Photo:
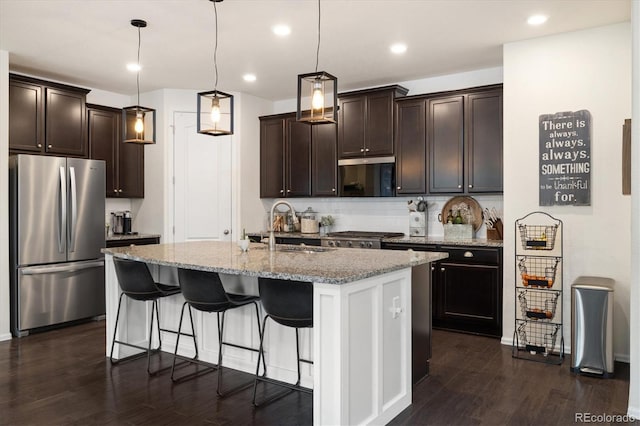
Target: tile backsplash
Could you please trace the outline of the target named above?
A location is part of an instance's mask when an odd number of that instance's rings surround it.
[[[343,231],[348,230],[402,232],[409,236],[409,211],[407,205],[409,200],[417,200],[417,196],[412,197],[372,198],[287,198],[297,211],[303,211],[310,207],[318,213],[318,219],[325,215],[331,215],[336,219],[331,231]],[[427,204],[427,236],[440,237],[444,235],[444,229],[438,217],[446,203],[453,196],[436,196],[428,195],[423,197]],[[473,195],[482,208],[495,208],[501,218],[503,214],[503,195]],[[265,210],[264,229],[266,229],[268,212],[274,200],[270,199],[262,199]],[[486,238],[485,224],[476,233],[475,238]],[[284,206],[278,208],[284,210]]]

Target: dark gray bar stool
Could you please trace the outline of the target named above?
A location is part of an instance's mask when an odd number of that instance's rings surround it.
[[[313,286],[311,282],[295,281],[266,278],[259,278],[259,291],[263,308],[266,314],[263,321],[259,353],[254,384],[253,403],[256,407],[280,398],[295,390],[311,394],[313,390],[300,386],[300,362],[312,364],[314,362],[300,358],[299,341],[299,328],[313,328]],[[266,377],[266,366],[262,377],[259,373],[261,357],[264,365],[264,347],[263,343],[266,324],[269,317],[281,325],[295,328],[296,336],[297,366],[297,382],[292,384],[272,379]],[[279,393],[259,403],[255,401],[258,381],[270,383],[288,388],[288,390]]]
[[[121,291],[117,312],[110,355],[110,360],[113,365],[123,361],[136,359],[147,354],[147,372],[152,376],[169,367],[161,368],[153,372],[150,369],[150,355],[160,352],[162,344],[161,332],[168,332],[180,335],[180,334],[192,337],[196,345],[195,335],[161,328],[157,300],[162,298],[180,294],[180,287],[167,285],[155,282],[146,263],[117,258],[113,258],[116,273]],[[132,299],[145,302],[152,301],[151,318],[149,332],[149,343],[147,348],[116,339],[117,331],[122,300],[125,295]],[[139,349],[145,352],[117,360],[113,358],[115,343]],[[158,348],[151,349],[154,324],[154,313],[158,332]]]
[[[224,341],[223,337],[226,311],[248,305],[253,304],[255,308],[258,331],[261,339],[259,312],[257,302],[260,298],[256,296],[232,294],[225,291],[218,273],[178,268],[178,275],[180,284],[185,301],[182,308],[178,331],[181,330],[185,307],[188,307],[190,317],[192,317],[192,308],[203,312],[215,312],[217,316],[219,349],[217,365],[213,365],[197,360],[197,351],[194,359],[185,359],[177,354],[179,339],[179,335],[176,344],[174,362],[176,358],[184,359],[188,362],[206,366],[208,368],[177,378],[175,376],[175,365],[172,369],[172,380],[181,381],[202,375],[218,369],[217,394],[222,397],[227,396],[252,385],[252,381],[222,392],[221,388],[223,367],[222,362],[222,349],[223,345],[259,352],[258,349],[248,347]],[[195,333],[192,320],[192,329]]]

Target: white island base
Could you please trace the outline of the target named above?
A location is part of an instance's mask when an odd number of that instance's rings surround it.
[[[343,284],[314,283],[314,329],[301,331],[301,357],[315,361],[312,367],[302,363],[302,385],[313,388],[313,419],[315,425],[385,424],[411,404],[411,266],[403,269]],[[270,321],[267,327],[265,345],[268,376],[277,379],[294,383],[296,379],[296,365],[295,334],[292,329],[278,325]],[[147,346],[151,304],[131,300],[125,297],[121,314],[118,338],[142,346]],[[259,342],[254,308],[245,307],[228,311],[225,323],[225,341],[257,347]],[[216,364],[218,351],[216,315],[202,313],[194,310],[194,319],[201,360]],[[107,338],[106,353],[109,357],[120,290],[116,278],[112,254],[105,253]],[[223,365],[253,374],[256,367],[257,353],[230,347],[224,347]],[[183,299],[180,295],[160,300],[160,314],[163,328],[177,329]],[[248,294],[257,292],[257,278],[243,276],[224,276],[225,287],[242,287]],[[189,337],[181,337],[179,353],[186,356],[193,355],[193,344]],[[175,336],[164,332],[162,338],[164,351],[172,353],[175,346]],[[132,355],[131,348],[117,344],[114,358]],[[152,272],[158,273],[158,266],[150,264]],[[194,380],[212,380],[208,375]],[[251,400],[247,399],[247,409],[251,409]],[[167,376],[167,386],[171,386],[170,380]]]

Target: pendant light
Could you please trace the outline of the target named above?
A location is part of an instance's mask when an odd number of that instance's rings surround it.
[[[216,3],[223,1],[221,0],[209,0],[214,4],[215,26],[215,42],[213,59],[215,78],[214,90],[198,93],[197,108],[197,132],[203,134],[214,136],[233,135],[233,126],[234,104],[232,95],[217,90],[218,79],[217,58],[218,32],[218,24]]]
[[[138,29],[137,74],[137,104],[129,107],[123,108],[123,140],[126,143],[151,144],[156,144],[155,132],[156,122],[155,109],[140,106],[140,52],[141,38],[140,29],[147,27],[147,22],[140,19],[133,19],[130,24]]]
[[[316,54],[316,63],[315,72],[298,75],[297,110],[297,120],[311,124],[335,123],[337,115],[337,78],[329,73],[322,71],[318,72],[318,68],[320,45],[320,31],[321,19],[320,0],[318,0],[318,38]]]

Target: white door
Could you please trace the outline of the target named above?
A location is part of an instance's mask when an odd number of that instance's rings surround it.
[[[231,240],[232,202],[231,196],[232,136],[223,136],[215,137],[198,134],[196,130],[197,113],[183,112],[175,112],[174,120],[174,242],[201,240],[214,240],[227,241]]]

